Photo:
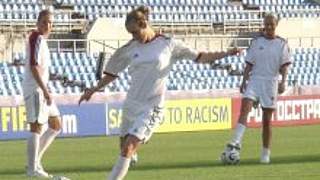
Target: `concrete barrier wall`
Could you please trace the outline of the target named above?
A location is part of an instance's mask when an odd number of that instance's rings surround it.
[[[129,41],[132,37],[126,30],[125,27],[124,22],[125,24],[125,19],[113,18],[98,18],[94,23],[89,31],[87,35],[87,40],[91,43],[88,43],[87,48],[89,52],[89,49],[91,53],[96,53],[102,51],[104,51],[108,53],[113,53],[115,49],[108,47],[112,47],[117,48],[123,45]],[[98,41],[100,42],[95,42]]]
[[[320,18],[292,18],[288,19],[284,19],[280,20],[280,21],[277,28],[277,34],[285,38],[290,38],[289,43],[291,47],[320,47]],[[304,37],[301,42],[298,38],[295,37]]]

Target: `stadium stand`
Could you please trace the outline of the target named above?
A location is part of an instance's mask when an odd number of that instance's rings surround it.
[[[174,65],[170,73],[167,88],[170,90],[198,90],[221,89],[227,89],[238,88],[240,84],[241,76],[229,74],[231,71],[227,68],[220,68],[216,69],[208,64],[196,64],[190,60],[183,60]],[[51,75],[57,74],[65,76],[68,81],[82,82],[87,87],[91,86],[96,84],[95,70],[96,66],[96,57],[92,56],[88,56],[84,53],[54,53],[51,54],[52,60],[50,70]],[[316,85],[320,84],[320,48],[298,48],[293,51],[293,64],[289,72],[288,81],[289,86],[292,86],[296,83],[303,86]],[[22,74],[24,71],[24,67],[18,63],[11,64],[3,62],[0,66],[1,77],[0,82],[0,96],[5,96],[20,95],[22,91],[21,88]],[[56,79],[49,82],[49,88],[53,93],[62,94],[79,94],[81,91],[81,87],[77,85],[71,86],[60,80]],[[104,91],[119,92],[127,91],[130,85],[130,77],[127,70],[120,74],[120,78],[110,84]],[[241,57],[230,57],[222,59],[219,63],[226,65],[236,72],[243,72],[245,52]],[[24,58],[22,54],[17,54],[17,58]]]
[[[277,12],[280,17],[320,17],[320,5],[311,3],[304,0],[244,0],[240,3],[236,4],[230,3],[226,0],[182,0],[178,1],[168,0],[56,0],[56,4],[61,4],[68,5],[74,9],[66,13],[59,10],[59,6],[49,5],[49,9],[54,10],[56,21],[60,23],[72,21],[72,13],[83,14],[89,21],[93,21],[99,17],[125,17],[126,13],[133,9],[135,6],[143,4],[149,5],[153,11],[150,18],[155,24],[172,23],[190,23],[199,22],[211,24],[212,23],[228,23],[228,21],[252,20],[261,21],[263,12]],[[35,20],[38,12],[46,7],[41,1],[29,0],[24,1],[20,0],[17,1],[5,0],[0,2],[0,20],[12,20],[16,21],[20,20],[26,22]]]

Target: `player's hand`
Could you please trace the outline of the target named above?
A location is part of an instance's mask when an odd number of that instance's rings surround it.
[[[240,86],[240,93],[244,93],[247,87],[247,84],[244,80]]]
[[[284,82],[280,82],[278,85],[278,93],[281,94],[285,91],[285,83]]]
[[[233,48],[227,51],[227,54],[233,56],[234,55],[241,54],[241,53],[243,49],[241,49],[236,47],[234,48]]]
[[[83,100],[87,101],[90,100],[91,96],[93,95],[94,91],[93,89],[88,89],[88,88],[84,90],[84,92],[80,98],[78,104],[80,105]]]
[[[46,91],[44,91],[44,97],[46,100],[48,106],[50,106],[52,103],[52,99],[50,93],[49,93]]]

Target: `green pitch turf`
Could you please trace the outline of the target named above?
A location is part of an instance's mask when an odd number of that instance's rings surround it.
[[[268,165],[264,165],[258,164],[261,144],[260,139],[260,129],[251,129],[247,130],[244,139],[240,165],[234,166],[224,166],[219,161],[219,156],[232,133],[232,130],[159,134],[155,134],[149,144],[143,146],[139,153],[139,162],[135,167],[131,168],[127,176],[126,180],[264,180],[320,180],[320,125],[313,126],[306,126],[274,128],[273,135],[272,164]],[[74,180],[105,180],[107,173],[109,173],[115,160],[118,155],[118,137],[91,137],[89,138],[61,138],[55,141],[45,156],[43,163],[48,172],[58,175],[63,175]],[[0,180],[21,180],[28,179],[25,175],[25,141],[0,141]]]

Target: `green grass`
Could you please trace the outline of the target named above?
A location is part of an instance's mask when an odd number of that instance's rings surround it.
[[[274,128],[273,135],[272,164],[268,165],[262,165],[258,163],[261,144],[260,139],[260,129],[251,129],[247,130],[244,139],[240,165],[236,166],[225,166],[220,164],[218,158],[226,143],[230,137],[233,131],[213,131],[181,133],[159,134],[154,135],[149,144],[143,146],[139,153],[139,162],[136,167],[131,168],[127,176],[126,180],[258,180],[262,179],[281,180],[316,180],[320,179],[320,142],[319,138],[320,126],[315,124],[314,126],[302,126],[296,127]],[[114,162],[118,155],[118,138],[114,137],[92,137],[88,138],[72,138],[58,139],[51,147],[45,156],[44,163],[45,168],[51,173],[58,175],[63,175],[75,180],[104,180],[106,176],[110,171]],[[25,155],[25,141],[0,141],[0,180],[21,180],[26,179],[24,167],[26,158]]]

